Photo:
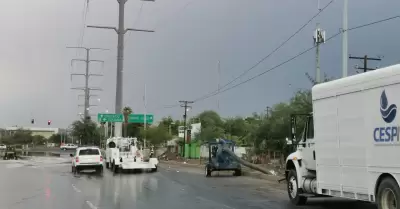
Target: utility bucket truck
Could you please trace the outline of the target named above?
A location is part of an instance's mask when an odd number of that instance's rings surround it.
[[[312,104],[313,110],[312,114],[307,114],[302,135],[296,139],[296,116],[292,114],[292,145],[296,146],[296,151],[290,154],[286,160],[286,175],[288,195],[292,203],[299,205],[305,204],[308,198],[318,196],[328,196],[352,199],[377,203],[378,209],[400,209],[400,144],[399,135],[400,115],[397,117],[397,105],[400,105],[400,64],[316,85],[312,89]]]
[[[148,162],[145,163],[143,153],[136,138],[113,137],[108,139],[107,138],[106,157],[106,168],[111,168],[112,172],[117,172],[120,170],[149,170],[153,172],[157,171],[158,159],[156,158],[150,158]]]

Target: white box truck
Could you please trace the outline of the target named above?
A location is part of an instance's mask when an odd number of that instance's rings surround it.
[[[286,174],[288,194],[291,202],[297,205],[305,204],[308,198],[318,196],[328,196],[346,198],[364,201],[376,202],[379,209],[387,209],[391,208],[400,209],[400,146],[399,135],[400,115],[397,115],[397,105],[400,105],[400,64],[316,85],[312,89],[312,100],[313,112],[308,115],[302,137],[292,143],[296,147],[296,151],[290,154],[286,160]],[[292,115],[292,136],[296,135],[295,125],[296,121]]]

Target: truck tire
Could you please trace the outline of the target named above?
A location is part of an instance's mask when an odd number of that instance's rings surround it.
[[[105,163],[107,170],[109,168],[110,164],[111,163],[107,162]]]
[[[80,173],[80,169],[77,167],[75,167],[74,172],[75,174],[79,174]]]
[[[390,208],[400,209],[400,189],[396,181],[392,178],[387,178],[383,179],[378,188],[378,190],[376,198],[376,203],[378,207],[378,209],[392,209]]]
[[[209,166],[205,166],[205,176],[207,177],[211,177],[211,170]]]
[[[101,175],[103,172],[103,167],[98,167],[100,168],[96,168],[96,174],[97,174]]]
[[[241,176],[242,174],[242,173],[241,169],[238,169],[234,171],[234,176]]]
[[[307,197],[303,196],[301,196],[301,192],[298,186],[298,183],[297,174],[295,170],[290,170],[287,177],[287,189],[290,200],[293,204],[298,206],[300,205],[304,205],[307,201]]]
[[[114,164],[113,168],[113,172],[116,173],[118,173],[119,169],[119,166]]]

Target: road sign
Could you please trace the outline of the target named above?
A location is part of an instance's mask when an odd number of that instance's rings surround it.
[[[98,122],[124,122],[124,119],[123,114],[109,114],[99,113],[98,116]],[[144,123],[144,114],[130,114],[128,118],[128,122],[131,123]],[[146,123],[148,124],[152,124],[154,119],[154,115],[150,114],[146,114]]]
[[[99,113],[98,116],[98,122],[123,122],[123,115],[121,114],[107,114]]]
[[[130,116],[129,114],[128,121],[130,123],[144,123],[144,114],[131,114]],[[146,114],[146,122],[147,124],[151,124],[153,123],[154,115],[150,114]]]

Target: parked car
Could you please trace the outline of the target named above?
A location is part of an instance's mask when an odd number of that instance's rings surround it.
[[[2,144],[0,144],[0,150],[4,150],[8,147],[6,145]]]
[[[63,150],[71,150],[76,149],[79,147],[77,145],[73,144],[64,144],[60,146],[60,149]]]
[[[72,158],[72,172],[74,173],[78,173],[83,170],[89,169],[93,169],[98,173],[102,173],[103,171],[103,157],[99,148],[95,147],[80,147],[78,148],[77,148],[74,154],[69,154]]]

